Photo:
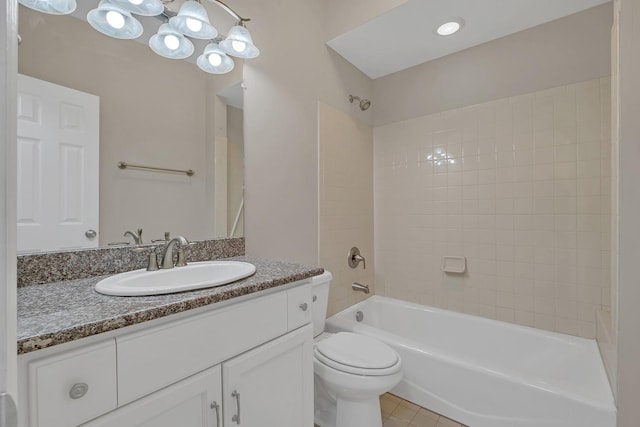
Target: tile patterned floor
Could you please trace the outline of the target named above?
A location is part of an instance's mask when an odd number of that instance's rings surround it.
[[[407,401],[390,393],[386,393],[380,397],[380,401],[383,423],[383,427],[468,427],[464,425]],[[313,427],[319,427],[316,423]]]
[[[459,423],[400,398],[390,393],[385,393],[380,399],[383,422],[383,427],[467,427]]]

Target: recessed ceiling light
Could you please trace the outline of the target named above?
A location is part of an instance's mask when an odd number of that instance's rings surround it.
[[[454,19],[449,19],[436,27],[435,33],[441,36],[448,36],[453,34],[457,32],[463,28],[465,21],[461,18],[452,18]]]

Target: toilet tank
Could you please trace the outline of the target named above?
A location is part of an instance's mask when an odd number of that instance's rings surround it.
[[[322,274],[311,278],[312,282],[312,319],[314,331],[314,337],[320,335],[324,330],[328,301],[329,289],[332,276],[327,270]]]

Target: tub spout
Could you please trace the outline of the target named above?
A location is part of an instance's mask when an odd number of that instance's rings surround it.
[[[369,286],[367,285],[365,285],[355,282],[353,283],[352,284],[352,289],[356,291],[360,291],[366,293],[364,294],[369,294],[370,292]]]

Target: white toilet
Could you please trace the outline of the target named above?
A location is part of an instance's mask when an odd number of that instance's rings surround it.
[[[382,427],[379,397],[399,383],[402,377],[402,366],[400,357],[393,349],[375,338],[350,332],[341,332],[334,334],[324,333],[329,287],[332,277],[328,271],[312,278],[313,308],[313,318],[315,342],[314,349],[314,397],[315,423],[321,427]]]

